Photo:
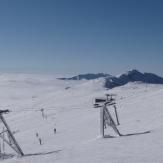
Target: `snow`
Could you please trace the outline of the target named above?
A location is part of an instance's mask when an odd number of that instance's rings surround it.
[[[12,131],[16,132],[14,135],[19,143],[26,157],[18,157],[6,144],[5,149],[6,154],[15,154],[14,157],[3,160],[4,163],[91,163],[89,162],[98,163],[124,163],[135,163],[139,162],[144,163],[146,162],[151,163],[155,162],[162,163],[163,159],[162,155],[163,151],[163,143],[162,139],[163,131],[163,85],[155,85],[139,83],[128,83],[127,85],[108,90],[103,87],[105,80],[101,78],[94,80],[69,81],[57,80],[55,76],[18,74],[0,74],[0,109],[10,109],[11,113],[4,115],[4,116]],[[107,93],[113,93],[118,94],[116,98],[119,117],[121,125],[118,128],[122,134],[126,134],[139,133],[147,131],[151,131],[151,133],[145,134],[103,139],[100,135],[100,129],[99,125],[100,117],[100,112],[99,108],[93,108],[93,99],[96,97],[102,97]],[[38,133],[41,139],[43,144],[39,146],[39,142],[36,133]],[[42,117],[41,108],[44,108],[45,119]],[[54,133],[54,128],[58,129],[55,135]],[[114,135],[114,131],[110,131],[110,135]],[[114,118],[113,110],[111,108],[110,110]],[[2,132],[2,122],[0,126]]]

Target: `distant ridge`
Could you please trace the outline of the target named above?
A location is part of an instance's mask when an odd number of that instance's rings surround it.
[[[87,80],[91,80],[100,78],[105,77],[111,77],[111,75],[103,73],[99,73],[95,74],[91,73],[86,73],[88,74],[82,74],[68,78],[59,78],[57,79],[64,80],[83,80],[83,79]]]
[[[94,74],[88,73],[90,74],[83,74],[76,76],[68,78],[58,78],[61,80],[83,80],[83,79],[87,80],[91,80],[100,78],[104,78],[105,80],[105,87],[110,89],[115,87],[124,85],[130,82],[139,82],[153,84],[163,84],[163,78],[155,74],[151,73],[142,73],[137,70],[133,69],[133,70],[128,71],[125,73],[117,77],[107,74],[102,73]]]
[[[110,79],[111,78],[106,78],[105,87],[108,88],[113,88],[115,87],[124,85],[130,82],[139,82],[153,84],[163,84],[163,78],[155,74],[149,73],[142,73],[137,70],[134,69],[134,70],[127,71],[127,72],[123,74],[118,77],[114,77]]]

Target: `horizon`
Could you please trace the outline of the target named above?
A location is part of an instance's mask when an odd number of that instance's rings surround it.
[[[30,0],[26,1],[16,0],[15,1],[9,0],[8,1],[2,0],[0,3],[0,19],[1,23],[0,32],[0,73],[50,74],[63,75],[68,75],[90,73],[107,73],[113,75],[117,75],[125,72],[131,69],[137,69],[141,72],[148,72],[163,76],[162,66],[163,60],[163,49],[162,45],[163,41],[163,0],[132,0],[134,1],[126,0],[123,1],[119,0],[77,0]]]
[[[0,72],[0,76],[3,75],[30,75],[34,76],[32,75],[41,76],[53,76],[57,78],[66,78],[73,77],[81,75],[94,74],[94,75],[99,74],[105,74],[117,77],[118,76],[126,73],[130,71],[135,70],[139,72],[144,74],[145,73],[151,73],[163,78],[163,76],[159,74],[152,72],[144,71],[146,72],[141,71],[137,69],[129,69],[131,70],[127,70],[118,74],[114,74],[103,72],[89,72],[74,74],[59,74],[48,72],[50,73],[36,72]]]

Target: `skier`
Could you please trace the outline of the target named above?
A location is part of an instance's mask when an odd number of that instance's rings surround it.
[[[56,134],[56,128],[54,128],[54,134]]]

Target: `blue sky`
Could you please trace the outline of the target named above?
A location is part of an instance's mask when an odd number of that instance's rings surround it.
[[[129,69],[135,68],[141,71],[152,72],[163,75],[163,0],[0,0],[0,72],[17,72],[40,73],[69,74],[74,74],[90,72],[104,72],[112,74],[118,74]]]

